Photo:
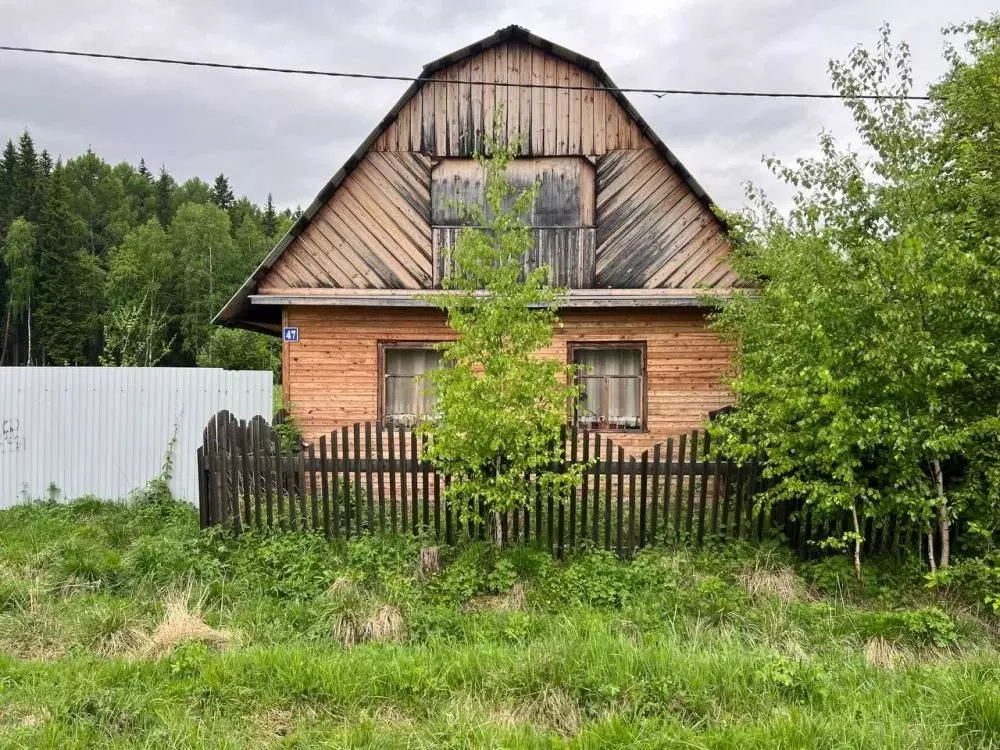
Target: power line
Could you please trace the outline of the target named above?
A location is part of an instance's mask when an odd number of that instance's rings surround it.
[[[0,51],[158,64],[202,68],[367,80],[474,85],[485,85],[510,88],[551,89],[578,91],[602,91],[639,94],[649,94],[659,97],[673,95],[761,98],[835,100],[847,99],[929,101],[931,97],[924,95],[863,95],[848,97],[834,93],[788,92],[775,91],[723,90],[586,86],[539,83],[525,83],[469,81],[424,77],[277,67],[260,65],[225,63],[209,61],[129,55],[80,51],[0,45]]]

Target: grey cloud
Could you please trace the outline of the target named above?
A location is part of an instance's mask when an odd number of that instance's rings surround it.
[[[290,0],[279,4],[262,0],[109,0],[101,4],[35,0],[30,3],[0,0],[5,42],[342,70],[416,74],[424,63],[514,22],[600,61],[620,85],[828,90],[826,60],[846,55],[858,41],[874,41],[878,25],[886,18],[912,43],[920,83],[940,73],[939,26],[993,11],[987,0],[956,0],[946,5],[929,0],[863,0],[708,0],[666,3],[648,0],[614,6],[594,0],[568,5],[560,0],[516,1],[501,7],[483,0],[431,0],[418,4],[395,0],[361,3]],[[13,137],[26,125],[49,150],[69,157],[91,145],[106,159],[165,163],[178,179],[227,172],[239,191],[260,202],[271,191],[282,205],[307,204],[398,98],[406,84],[320,79],[0,55],[0,138]],[[730,208],[740,205],[744,180],[769,181],[759,159],[764,152],[790,158],[814,151],[817,133],[824,128],[850,139],[850,121],[837,103],[635,97],[634,104],[718,202]]]

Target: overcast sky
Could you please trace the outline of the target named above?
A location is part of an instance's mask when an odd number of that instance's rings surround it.
[[[340,2],[325,0],[61,0],[0,0],[0,44],[65,48],[138,55],[169,56],[279,66],[416,75],[423,64],[513,23],[599,61],[620,86],[828,91],[827,60],[846,56],[856,43],[873,44],[883,20],[912,45],[918,90],[942,73],[940,27],[989,14],[996,0],[649,0],[639,1],[451,0]],[[280,205],[307,205],[398,98],[407,84],[396,82],[350,81],[59,58],[0,52],[0,138],[15,137],[27,126],[38,144],[65,158],[91,147],[106,159],[164,164],[179,181],[196,175],[208,180],[223,170],[239,192],[260,203],[270,190]],[[718,203],[730,209],[741,205],[745,180],[757,181],[781,200],[782,194],[759,162],[763,153],[789,159],[812,153],[819,130],[827,128],[846,141],[853,137],[849,120],[838,102],[634,96],[632,102]]]

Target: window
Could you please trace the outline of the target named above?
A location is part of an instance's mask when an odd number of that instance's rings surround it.
[[[411,426],[434,414],[434,396],[427,378],[423,376],[440,366],[441,353],[433,348],[434,344],[393,344],[380,345],[382,378],[381,407],[383,421],[388,425],[399,424]]]
[[[581,390],[576,416],[577,424],[582,428],[622,431],[640,431],[644,429],[645,401],[645,345],[570,344],[571,361],[579,366],[577,380]]]

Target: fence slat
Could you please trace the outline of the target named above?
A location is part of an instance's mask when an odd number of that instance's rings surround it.
[[[331,535],[330,504],[329,491],[329,478],[328,473],[329,469],[326,438],[325,434],[320,436],[319,441],[321,470],[320,475],[321,480],[323,532],[325,537],[329,539]]]
[[[589,485],[591,473],[589,469],[590,457],[590,444],[591,436],[589,430],[583,430],[583,442],[582,457],[585,468],[581,476],[580,515],[580,536],[581,542],[585,541],[587,537],[588,527],[588,507],[590,500]]]
[[[386,431],[388,444],[389,478],[390,527],[393,534],[397,533],[397,503],[396,480],[396,460],[394,442],[394,436],[395,432],[390,425]]]
[[[718,524],[719,518],[719,485],[721,481],[721,457],[717,454],[714,464],[712,500],[712,518],[710,530],[710,535],[713,539],[718,537],[719,528]]]
[[[244,527],[249,527],[252,523],[252,484],[250,474],[250,467],[247,434],[248,430],[246,420],[241,420],[238,425],[237,432],[237,449],[239,453],[239,469],[241,476],[241,487],[242,491],[240,504],[243,515]]]
[[[364,423],[365,451],[364,453],[367,464],[365,472],[365,486],[367,505],[367,529],[369,534],[374,533],[376,528],[375,523],[375,499],[374,495],[371,463],[372,457],[371,428],[371,421]]]
[[[617,476],[616,523],[616,550],[618,555],[621,556],[623,551],[623,528],[624,520],[623,516],[624,508],[624,476],[621,468],[624,462],[624,447],[618,446],[617,454],[619,469]]]
[[[420,463],[422,470],[423,510],[423,528],[426,533],[430,528],[429,483],[429,466],[425,459],[427,438],[425,435],[421,435],[420,442]]]
[[[679,463],[677,474],[676,493],[676,508],[674,522],[675,541],[680,542],[681,536],[681,519],[683,504],[683,481],[684,475],[683,468],[686,454],[687,440],[687,434],[681,434],[679,441],[678,457]]]
[[[646,536],[642,539],[642,544],[650,543],[655,544],[656,536],[659,494],[660,469],[662,444],[658,443],[654,446],[653,453],[651,471],[651,492],[650,496],[651,500],[649,511],[649,525]]]
[[[375,422],[376,456],[378,464],[377,483],[379,518],[379,530],[384,532],[386,527],[386,517],[383,462],[383,436],[382,421]]]
[[[355,532],[359,537],[363,532],[362,489],[361,466],[361,428],[360,423],[353,424],[353,436],[354,476],[354,510]]]
[[[696,466],[698,446],[698,438],[699,432],[695,429],[691,434],[691,441],[689,449],[690,453],[688,481],[688,502],[685,529],[685,534],[688,542],[694,541],[693,530],[693,518],[695,503],[695,498],[697,470]]]
[[[594,436],[594,452],[593,456],[595,464],[593,474],[592,513],[592,541],[595,546],[599,543],[600,496],[600,478],[601,436],[599,433]]]
[[[440,500],[444,505],[445,527],[445,539],[448,544],[452,544],[455,542],[454,535],[454,525],[453,510],[450,506],[448,499],[452,479],[450,473],[444,476],[444,493]]]
[[[542,505],[541,490],[539,486],[537,474],[534,479],[533,489],[534,505],[535,537],[536,545],[540,546],[542,543]]]
[[[404,427],[399,424],[398,429],[399,453],[400,479],[400,516],[401,530],[404,534],[409,530],[408,523],[408,501],[407,492],[408,488],[407,475],[406,443],[405,436]]]
[[[352,522],[351,491],[350,475],[351,465],[349,448],[350,438],[349,428],[346,425],[341,427],[341,449],[342,459],[341,470],[343,474],[343,480],[337,480],[343,494],[344,504],[344,514],[345,538],[349,539],[351,535]]]
[[[297,503],[298,489],[296,480],[295,461],[295,456],[290,445],[286,450],[285,459],[283,462],[288,490],[289,520],[290,528],[294,530],[298,528],[297,519]]]
[[[309,478],[311,499],[311,515],[312,529],[317,532],[320,528],[319,509],[320,502],[317,490],[317,473],[313,467],[315,466],[315,443],[310,442],[308,449],[310,464]]]
[[[434,493],[434,519],[435,539],[440,541],[442,539],[441,516],[441,480],[440,474],[435,468],[433,481]]]
[[[742,515],[744,484],[744,466],[738,466],[736,472],[736,476],[734,484],[734,488],[733,500],[734,504],[733,539],[739,539],[742,533]]]
[[[198,479],[199,501],[199,524],[202,529],[206,528],[210,525],[208,495],[208,476],[206,472],[205,451],[204,446],[199,446],[197,450],[197,463]]]
[[[605,452],[606,456],[605,465],[605,513],[604,546],[605,550],[611,550],[611,523],[612,501],[611,497],[612,491],[612,478],[611,463],[613,447],[611,439],[607,437],[605,445]]]
[[[641,548],[646,546],[646,499],[649,488],[649,451],[642,451],[642,464],[639,475],[640,476],[639,493],[639,535],[637,547]]]
[[[333,538],[339,539],[340,535],[340,496],[342,489],[342,483],[340,479],[340,467],[338,464],[338,453],[337,430],[332,430],[330,436],[330,441],[332,492],[331,502],[332,506],[332,530]]]
[[[702,545],[704,541],[706,508],[707,500],[707,488],[709,472],[709,464],[707,460],[710,448],[710,436],[707,431],[704,434],[704,440],[702,448],[705,459],[702,463],[701,481],[699,503],[699,514],[697,544]]]
[[[309,520],[307,513],[307,500],[306,475],[304,461],[306,449],[300,446],[297,456],[297,485],[300,510],[300,523],[303,528],[308,528]]]
[[[412,468],[411,478],[412,500],[412,511],[411,515],[412,527],[412,531],[414,535],[418,535],[419,504],[418,493],[419,461],[420,457],[417,440],[417,435],[415,431],[411,430],[410,435],[410,460]]]
[[[636,464],[635,455],[630,456],[630,470],[628,494],[629,509],[628,518],[627,551],[629,556],[633,555],[637,545],[635,539],[636,513],[636,476],[635,472]]]
[[[575,549],[576,533],[577,497],[578,489],[575,481],[570,494],[569,521],[569,545],[570,549]],[[573,465],[578,464],[578,430],[575,424],[571,431],[571,455],[570,460]]]
[[[673,453],[674,447],[673,438],[669,438],[666,445],[666,451],[664,473],[664,482],[663,519],[664,529],[663,538],[664,544],[669,544],[670,528],[671,482],[672,484]]]

